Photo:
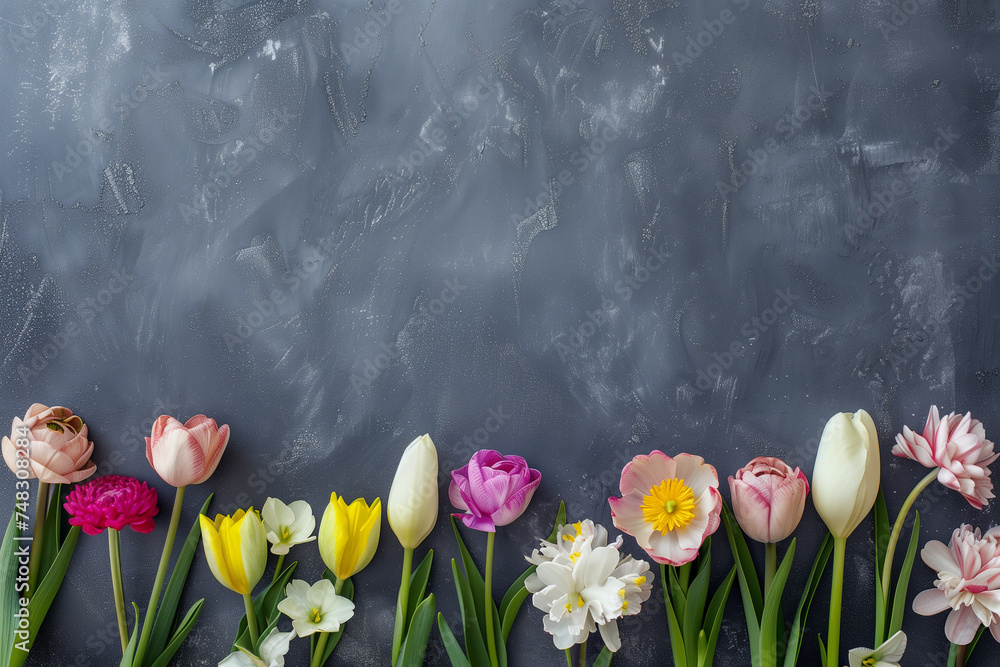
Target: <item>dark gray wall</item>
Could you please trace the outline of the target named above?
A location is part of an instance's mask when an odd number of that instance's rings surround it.
[[[330,1],[36,2],[9,0],[0,15],[0,304],[0,414],[8,420],[35,401],[71,406],[89,422],[100,468],[156,482],[166,504],[173,495],[146,464],[140,442],[155,416],[205,413],[232,427],[230,447],[210,484],[190,489],[184,524],[212,489],[218,510],[304,497],[321,513],[330,492],[386,498],[399,453],[412,437],[429,431],[440,449],[442,480],[480,444],[525,456],[544,478],[528,514],[498,535],[498,580],[506,585],[519,572],[536,536],[547,533],[560,497],[574,516],[611,523],[607,504],[625,460],[654,448],[701,453],[726,477],[755,455],[779,455],[809,471],[822,424],[834,411],[868,409],[882,434],[884,485],[893,511],[925,471],[888,453],[902,424],[921,428],[930,404],[974,413],[996,438],[998,425],[997,214],[998,20],[992,3],[908,0],[899,4],[770,0],[467,2],[458,0]],[[54,614],[38,641],[36,664],[113,664],[116,647],[105,539],[83,537]],[[357,581],[359,607],[333,662],[341,665],[386,664],[401,550],[385,523],[380,553]],[[206,597],[203,620],[177,663],[212,666],[225,655],[241,609],[239,598],[216,583],[199,555],[188,598]],[[849,544],[844,649],[869,643],[872,620],[871,526],[865,523]],[[664,611],[652,600],[640,619],[622,623],[621,665],[660,664],[668,654]],[[964,520],[985,528],[997,518],[948,491],[924,502],[925,538],[945,539]],[[166,510],[154,536],[124,535],[127,597],[146,600],[166,525]],[[513,664],[560,664],[537,611],[527,606],[513,631]],[[944,617],[909,616],[909,665],[942,663]],[[458,619],[448,561],[455,553],[443,494],[432,584],[447,618]],[[715,664],[736,667],[749,662],[741,608],[734,592]],[[793,590],[804,580],[821,525],[811,506],[804,520]],[[319,555],[309,547],[296,549],[303,576],[319,576]],[[935,575],[918,560],[912,591],[930,587]],[[986,639],[979,665],[1000,660],[995,642]],[[720,576],[730,559],[720,534],[715,548]],[[808,624],[825,635],[825,600]],[[501,428],[486,434],[489,411],[505,414]],[[808,640],[802,664],[818,663],[814,639]],[[446,663],[435,633],[429,664]],[[297,642],[290,664],[302,664],[306,642]],[[12,498],[11,475],[0,486]]]

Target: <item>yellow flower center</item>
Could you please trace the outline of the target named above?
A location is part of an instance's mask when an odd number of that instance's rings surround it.
[[[313,606],[310,614],[310,618],[312,622],[317,624],[321,622],[322,618],[322,615],[319,609]]]
[[[628,604],[629,604],[627,600],[623,600],[622,604],[622,608],[623,612],[628,610]]]
[[[862,667],[875,667],[877,661],[872,657],[867,657],[862,662]]]
[[[577,604],[578,607],[583,607],[585,603],[582,597],[582,595],[578,595],[578,599]]]
[[[574,552],[569,555],[571,562],[575,563],[577,559],[581,556],[581,552]]]
[[[694,518],[695,501],[693,492],[681,479],[673,478],[665,480],[658,485],[651,488],[648,495],[644,496],[642,504],[643,517],[646,522],[652,524],[653,529],[662,533],[666,533],[688,525]]]
[[[645,583],[647,577],[643,576],[638,576],[640,577],[636,577],[634,581],[635,585],[640,586]]]
[[[281,539],[282,541],[286,540],[290,537],[291,533],[289,527],[286,526],[281,528]]]
[[[565,610],[569,612],[570,611],[572,610],[572,606],[571,603],[567,602],[565,606]]]

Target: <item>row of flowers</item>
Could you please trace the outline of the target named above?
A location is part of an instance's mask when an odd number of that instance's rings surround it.
[[[309,502],[268,498],[259,513],[253,507],[209,519],[206,500],[169,573],[186,487],[209,480],[229,443],[229,428],[201,414],[183,423],[166,415],[157,419],[146,442],[146,456],[155,473],[176,489],[167,536],[145,614],[134,604],[130,631],[122,581],[119,530],[151,533],[159,508],[156,490],[135,478],[111,475],[83,482],[96,472],[86,424],[68,408],[34,404],[2,442],[3,458],[17,477],[17,502],[0,553],[0,614],[17,622],[0,625],[0,661],[10,667],[23,664],[66,572],[80,531],[89,535],[108,534],[123,667],[166,667],[198,620],[203,599],[182,615],[177,606],[199,545],[213,576],[246,603],[230,653],[218,664],[225,667],[282,667],[293,639],[310,637],[310,667],[326,664],[355,612],[353,578],[369,565],[379,545],[382,520],[381,499],[348,501],[333,491],[318,526]],[[906,498],[892,525],[880,486],[880,450],[874,423],[865,411],[833,415],[823,431],[811,480],[776,457],[757,457],[728,478],[732,509],[723,501],[717,470],[698,455],[653,453],[637,456],[621,470],[620,496],[608,498],[614,527],[629,535],[659,568],[675,666],[711,666],[727,600],[736,580],[742,597],[753,666],[797,665],[811,603],[832,557],[829,628],[820,642],[824,667],[841,666],[840,623],[846,541],[874,509],[875,579],[872,594],[876,620],[871,649],[857,648],[847,654],[851,667],[899,665],[907,642],[902,628],[909,578],[918,545],[919,511],[915,516],[907,549],[893,586],[895,552],[917,496],[936,480],[980,509],[993,497],[989,466],[997,457],[981,423],[966,413],[943,416],[932,406],[922,434],[904,427],[891,452],[931,469]],[[654,575],[649,562],[622,553],[623,537],[611,541],[607,529],[587,518],[569,521],[561,504],[553,530],[526,559],[528,566],[496,603],[493,572],[495,531],[523,515],[542,477],[521,458],[483,449],[452,474],[447,496],[456,510],[450,519],[458,548],[451,570],[461,610],[462,644],[436,608],[435,596],[427,590],[434,552],[428,551],[414,568],[414,554],[438,523],[438,456],[430,436],[422,435],[403,451],[386,503],[386,517],[404,552],[392,646],[393,666],[421,666],[435,622],[452,666],[507,666],[506,644],[515,617],[529,595],[557,649],[564,651],[568,665],[585,665],[587,639],[598,632],[604,645],[594,665],[605,667],[621,647],[618,620],[639,614],[652,592]],[[1000,642],[1000,527],[984,532],[964,524],[955,530],[948,545],[931,539],[920,554],[937,575],[935,586],[911,600],[915,613],[929,615],[951,610],[943,629],[950,644],[950,664],[963,666],[986,628]],[[809,495],[830,533],[816,548],[813,566],[791,619],[789,637],[777,622],[797,546],[795,537]],[[326,569],[316,581],[294,578],[297,562],[284,563],[292,548],[315,541]],[[735,563],[726,578],[711,592],[711,537],[723,525]],[[485,534],[485,569],[479,571],[458,525]],[[38,478],[38,492],[30,538],[28,480]],[[764,544],[763,582],[746,539]],[[273,577],[260,588],[270,554],[276,557]],[[780,560],[777,545],[792,537]]]

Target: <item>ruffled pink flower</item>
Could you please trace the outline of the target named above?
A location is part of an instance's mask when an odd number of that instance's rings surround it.
[[[658,563],[679,566],[695,559],[704,540],[719,528],[722,497],[718,490],[719,480],[715,468],[705,463],[703,457],[682,453],[673,459],[657,449],[647,455],[638,455],[623,469],[620,482],[621,498],[609,497],[614,526],[634,537],[639,545]]]
[[[942,542],[934,540],[927,543],[921,552],[922,560],[939,574],[934,588],[921,592],[913,600],[913,611],[927,617],[951,608],[945,627],[947,638],[957,645],[967,645],[973,640],[980,625],[987,626],[996,640],[1000,643],[1000,527],[993,528],[984,535],[965,524],[955,531],[947,548]]]
[[[746,534],[756,541],[764,543],[777,543],[790,536],[800,522],[809,490],[808,480],[799,468],[793,469],[780,459],[772,457],[757,457],[728,479],[732,497],[733,511],[740,526]]]
[[[87,438],[87,425],[68,408],[58,406],[50,407],[36,403],[29,408],[24,419],[13,418],[11,437],[4,437],[2,441],[2,455],[9,468],[16,473],[20,470],[27,470],[28,479],[38,478],[41,482],[54,484],[79,482],[91,476],[97,469],[90,459],[94,446]],[[19,452],[26,452],[29,462],[27,468],[18,466],[18,460],[24,457]]]
[[[504,456],[493,450],[480,450],[474,454],[467,465],[451,473],[452,479],[449,488],[449,498],[454,507],[467,513],[453,515],[471,529],[494,533],[496,527],[509,524],[523,513],[540,483],[541,476],[539,471],[528,467],[526,462],[520,455]]]
[[[984,427],[980,421],[972,418],[970,412],[962,416],[954,412],[943,418],[939,417],[937,406],[932,406],[922,435],[913,432],[905,425],[902,434],[896,434],[896,444],[892,450],[893,455],[912,459],[929,468],[940,467],[937,480],[945,486],[960,492],[972,506],[981,509],[993,497],[989,466],[1000,454],[993,454],[993,443],[986,439]]]
[[[227,445],[230,433],[228,425],[218,426],[214,420],[203,415],[194,416],[183,424],[168,415],[158,417],[153,426],[151,437],[146,438],[146,456],[150,464],[163,480],[172,486],[180,487],[204,482],[213,474]]]
[[[120,530],[127,526],[140,533],[150,533],[154,528],[154,516],[158,513],[156,489],[148,487],[146,483],[131,477],[111,475],[98,478],[73,488],[67,497],[64,508],[70,515],[69,524],[81,526],[87,535],[96,535],[108,528]]]

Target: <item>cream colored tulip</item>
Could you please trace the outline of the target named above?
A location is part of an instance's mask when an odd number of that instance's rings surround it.
[[[439,500],[438,485],[438,459],[436,449],[429,435],[425,434],[412,441],[403,452],[389,494],[387,504],[387,517],[391,527],[404,549],[414,549],[429,535],[437,521]]]
[[[813,502],[819,514],[835,538],[845,540],[857,527],[873,507],[880,485],[880,461],[878,437],[872,419],[865,410],[854,413],[838,413],[827,422],[821,437],[813,472],[812,487]]]

